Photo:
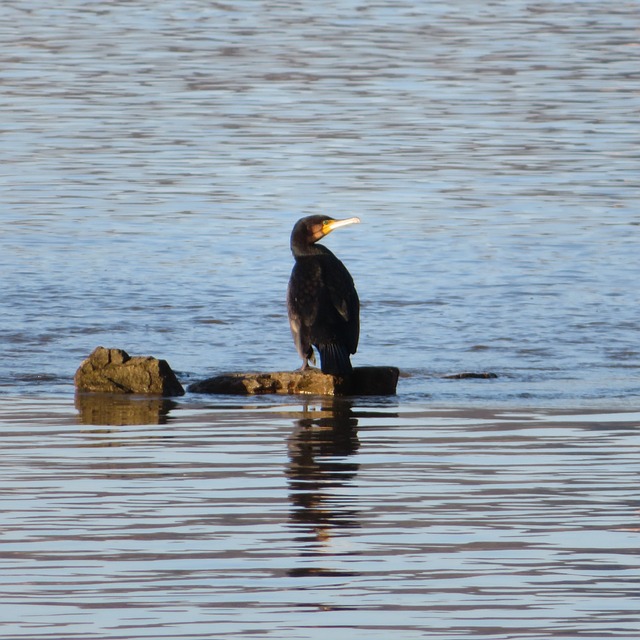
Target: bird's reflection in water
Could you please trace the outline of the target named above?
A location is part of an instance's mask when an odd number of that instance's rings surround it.
[[[358,512],[348,494],[343,489],[348,486],[358,472],[359,464],[349,459],[359,448],[357,420],[352,411],[352,402],[343,398],[328,398],[320,401],[317,408],[310,403],[304,406],[302,417],[298,420],[289,441],[289,462],[287,471],[292,506],[291,520],[298,533],[298,541],[307,543],[311,542],[327,545],[338,529],[358,528]]]

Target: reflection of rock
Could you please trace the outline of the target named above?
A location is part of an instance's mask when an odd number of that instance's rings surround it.
[[[77,393],[75,400],[75,406],[79,413],[80,424],[91,425],[108,425],[112,426],[166,424],[169,411],[177,405],[167,398],[143,398],[120,394],[87,394]]]
[[[355,367],[351,378],[345,378],[324,374],[315,368],[303,371],[258,373],[240,373],[221,375],[189,385],[188,390],[196,393],[245,395],[258,394],[307,394],[330,395],[395,395],[399,371],[396,367]]]
[[[83,392],[94,392],[136,394],[150,394],[167,396],[184,395],[184,390],[166,361],[150,357],[131,357],[123,350],[98,347],[91,354],[79,367],[74,378],[77,391]]]

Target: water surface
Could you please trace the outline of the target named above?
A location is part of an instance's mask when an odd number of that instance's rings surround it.
[[[245,638],[519,638],[637,637],[639,348],[638,153],[638,2],[615,3],[502,0],[498,2],[206,2],[202,0],[117,2],[14,0],[0,4],[0,433],[0,636],[20,639]],[[184,383],[223,371],[292,369],[298,366],[283,303],[292,262],[287,239],[297,217],[319,212],[362,218],[362,225],[337,232],[326,241],[352,272],[362,301],[362,336],[354,365],[397,365],[403,372],[394,398],[207,398],[190,394],[178,400],[73,397],[72,374],[98,344],[167,359]],[[453,380],[442,376],[467,371],[494,371],[498,378]]]
[[[3,5],[1,95],[3,156],[0,255],[3,354],[0,379],[3,390],[64,390],[79,362],[98,344],[164,357],[185,375],[231,370],[298,367],[286,320],[284,297],[291,261],[287,237],[298,216],[314,213],[360,216],[364,224],[337,232],[326,241],[353,273],[362,301],[362,339],[355,363],[399,365],[408,376],[401,388],[419,399],[429,396],[432,378],[462,370],[491,370],[514,384],[496,385],[487,399],[530,397],[545,403],[638,396],[638,114],[638,2],[607,5],[591,2],[415,3],[252,3],[251,11],[236,3],[187,2],[89,3],[71,0],[61,6],[18,0]],[[446,402],[475,398],[469,388],[449,393],[449,387],[435,395]]]
[[[247,406],[229,405],[177,407],[166,413],[161,425],[100,426],[79,424],[72,406],[51,398],[7,401],[2,421],[4,452],[0,466],[3,531],[0,546],[2,636],[14,638],[204,638],[221,637],[324,638],[328,632],[338,638],[517,638],[637,637],[637,597],[639,514],[636,488],[640,413],[457,410],[325,399]]]

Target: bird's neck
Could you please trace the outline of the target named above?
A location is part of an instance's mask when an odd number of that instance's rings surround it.
[[[300,245],[296,244],[292,244],[291,249],[293,254],[296,259],[301,258],[323,255],[332,255],[331,251],[324,246],[316,243],[312,244],[306,244]]]

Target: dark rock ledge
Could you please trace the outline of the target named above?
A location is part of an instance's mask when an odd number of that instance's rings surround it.
[[[255,395],[260,394],[274,394],[291,395],[302,394],[325,395],[395,395],[400,369],[390,366],[355,367],[351,376],[343,377],[324,374],[318,369],[308,369],[304,371],[253,373],[232,373],[220,375],[193,383],[187,389],[191,392],[205,394]],[[132,357],[123,350],[98,347],[82,362],[75,375],[74,381],[78,392],[157,395],[166,397],[183,395],[185,391],[167,362],[153,357],[144,356]],[[497,378],[496,374],[481,372],[465,372],[443,376],[450,379]]]
[[[234,373],[221,375],[191,384],[187,390],[194,393],[243,395],[262,394],[370,395],[394,395],[400,371],[395,367],[356,367],[352,376],[346,378],[324,374],[315,368],[304,371],[256,373]],[[156,395],[165,397],[184,395],[184,390],[168,363],[153,357],[131,357],[123,350],[98,347],[81,364],[74,377],[77,392]]]
[[[216,376],[190,385],[187,390],[194,393],[243,395],[264,394],[306,394],[329,395],[395,395],[399,372],[397,367],[355,367],[352,376],[346,378],[325,374],[316,369],[308,369],[304,371],[260,373],[235,373]]]

